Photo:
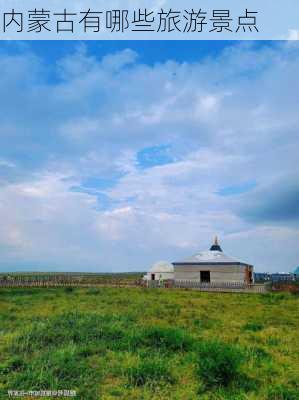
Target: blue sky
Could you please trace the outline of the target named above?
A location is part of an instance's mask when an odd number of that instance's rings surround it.
[[[173,261],[209,247],[213,236],[217,234],[225,251],[229,254],[255,265],[258,271],[290,271],[299,264],[298,242],[299,238],[298,133],[298,85],[299,49],[297,43],[281,42],[106,42],[7,42],[0,45],[1,98],[0,153],[0,270],[130,271],[147,269],[150,264],[161,259]]]

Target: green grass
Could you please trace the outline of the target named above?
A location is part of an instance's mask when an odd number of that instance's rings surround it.
[[[233,384],[239,384],[242,377],[241,368],[244,358],[244,354],[237,346],[217,341],[204,341],[198,345],[197,366],[197,373],[203,383],[203,389],[207,388],[228,387]]]
[[[128,377],[128,381],[130,385],[137,386],[147,386],[151,389],[155,389],[161,385],[170,384],[174,384],[176,381],[176,379],[172,373],[168,363],[163,357],[148,357],[150,358],[141,359],[137,364],[127,368],[126,373]]]
[[[77,399],[88,400],[128,399],[137,400],[196,400],[246,399],[251,400],[290,400],[299,399],[299,298],[288,293],[259,295],[207,293],[187,290],[151,290],[132,288],[101,288],[94,289],[4,289],[0,290],[0,399],[7,399],[7,390],[77,390]]]
[[[263,324],[261,322],[251,321],[249,322],[248,322],[244,325],[243,329],[249,331],[257,332],[262,330],[263,328]]]

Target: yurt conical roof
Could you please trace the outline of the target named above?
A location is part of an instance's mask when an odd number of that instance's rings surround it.
[[[224,265],[249,265],[248,263],[238,260],[225,254],[222,250],[220,246],[216,237],[214,242],[211,247],[209,251],[203,251],[195,254],[182,260],[173,262],[173,266],[174,265],[194,264],[199,265],[215,265],[219,264]]]

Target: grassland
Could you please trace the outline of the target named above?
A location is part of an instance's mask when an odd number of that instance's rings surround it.
[[[57,390],[69,389],[77,391],[76,399],[89,400],[103,399],[170,400],[216,399],[299,400],[299,297],[286,293],[257,295],[208,293],[184,290],[150,290],[134,288],[33,289],[0,289],[0,397],[6,399],[8,389],[21,390]]]

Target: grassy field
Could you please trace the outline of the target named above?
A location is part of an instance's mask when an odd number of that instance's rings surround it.
[[[59,279],[60,281],[64,280],[70,280],[75,283],[84,284],[90,284],[94,285],[101,284],[109,284],[113,283],[118,284],[132,284],[139,280],[143,277],[144,273],[140,272],[122,273],[91,273],[69,272],[64,272],[60,273],[54,272],[16,272],[14,273],[0,273],[0,288],[1,286],[1,282],[5,281],[14,281],[33,282],[31,281],[50,282]]]
[[[299,400],[299,297],[287,293],[258,295],[206,293],[184,290],[150,290],[134,288],[117,288],[80,289],[0,289],[0,398],[7,399],[7,390],[77,390],[76,399],[89,400],[104,399],[168,400],[215,399]]]

